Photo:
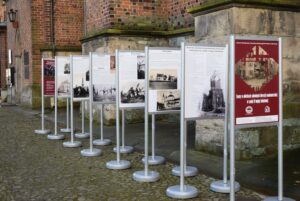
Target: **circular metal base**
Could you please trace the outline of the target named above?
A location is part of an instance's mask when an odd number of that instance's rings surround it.
[[[40,130],[35,130],[34,133],[37,134],[41,135],[45,135],[50,133],[50,130],[48,129],[44,129],[46,130],[38,129]]]
[[[69,128],[64,128],[60,129],[61,132],[66,133],[70,133],[71,131],[71,129]]]
[[[142,171],[137,171],[133,173],[133,178],[135,181],[142,182],[154,182],[158,181],[160,176],[158,172],[152,171],[148,171],[148,172],[147,176],[144,170]]]
[[[68,142],[64,142],[63,145],[64,147],[69,148],[74,148],[82,146],[82,143],[79,141],[72,141],[74,142],[69,141]]]
[[[100,149],[93,148],[92,150],[90,149],[85,149],[81,150],[81,155],[84,156],[89,157],[100,156],[102,152]]]
[[[114,160],[116,161],[110,161],[106,163],[106,168],[114,170],[118,170],[127,169],[131,167],[131,165],[130,161],[124,160],[119,160],[121,161]]]
[[[121,146],[120,147],[120,153],[125,154],[132,153],[133,151],[133,147],[131,146],[123,146],[125,147]],[[115,152],[117,152],[117,147],[114,147],[113,150]]]
[[[174,185],[176,186],[172,186],[168,188],[167,188],[166,192],[167,196],[172,197],[170,198],[181,199],[186,199],[193,198],[197,197],[199,193],[198,189],[192,186],[188,185],[184,185],[184,188],[181,192],[180,187],[180,185]]]
[[[47,139],[52,140],[63,140],[65,138],[63,134],[49,134],[47,137]]]
[[[195,167],[190,166],[186,166],[186,171],[185,169],[184,176],[187,177],[192,177],[197,175],[198,173],[198,169]],[[173,168],[172,171],[172,175],[176,176],[180,176],[180,166],[177,166]]]
[[[263,200],[265,201],[277,201],[280,199],[277,197],[268,197]],[[295,200],[290,198],[284,197],[283,197],[282,201],[297,201]]]
[[[152,157],[154,156],[149,156],[148,159],[148,164],[151,165],[159,165],[165,163],[165,158],[161,156],[156,156]],[[142,158],[142,162],[145,163],[145,158]]]
[[[89,138],[90,134],[85,132],[86,133],[77,133],[76,132],[75,137],[81,139]]]
[[[100,140],[102,139],[97,139],[93,141],[93,145],[98,145],[103,146],[110,145],[111,144],[111,140],[110,139],[106,139]]]
[[[215,191],[213,192],[224,193],[230,193],[230,182],[224,183],[224,181],[222,180],[218,180],[220,181],[215,181],[210,184],[210,190]],[[235,182],[235,192],[238,192],[240,189],[240,184],[237,182]]]

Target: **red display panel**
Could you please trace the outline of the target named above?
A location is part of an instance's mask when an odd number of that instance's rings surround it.
[[[47,96],[54,96],[55,88],[55,60],[53,59],[45,59],[43,60],[43,64],[44,82],[44,95]]]
[[[252,40],[236,39],[234,44],[235,48],[235,91],[235,125],[258,124],[278,122],[279,118],[279,44],[278,40],[273,41],[259,40]]]

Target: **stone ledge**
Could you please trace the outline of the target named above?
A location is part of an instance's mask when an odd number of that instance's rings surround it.
[[[81,46],[56,46],[54,50],[57,51],[80,51],[81,53],[82,49]],[[40,51],[51,51],[53,50],[52,46],[48,45],[49,46],[44,46],[40,48]]]
[[[193,16],[201,15],[233,7],[264,8],[266,8],[276,10],[277,10],[300,11],[300,3],[294,0],[211,0],[198,6],[193,7],[187,10],[188,12],[189,13],[195,15]]]
[[[184,29],[180,29],[169,31],[154,31],[136,30],[132,30],[112,29],[104,29],[96,33],[90,34],[87,36],[81,39],[81,43],[87,42],[92,40],[95,38],[102,36],[111,36],[115,35],[120,36],[133,36],[152,37],[172,37],[182,35],[194,34],[194,28],[182,28]]]

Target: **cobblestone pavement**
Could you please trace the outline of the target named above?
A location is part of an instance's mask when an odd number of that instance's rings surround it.
[[[132,169],[115,171],[106,169],[105,165],[107,161],[113,160],[117,157],[112,151],[112,146],[102,147],[103,154],[99,157],[89,158],[80,156],[80,150],[83,148],[64,148],[61,141],[50,141],[44,136],[34,134],[32,130],[40,128],[40,119],[36,116],[19,112],[8,107],[4,107],[0,109],[0,201],[10,201],[14,200],[19,201],[62,201],[66,200],[79,201],[90,201],[94,200],[113,201],[127,200],[131,201],[138,200],[173,200],[165,196],[166,188],[179,183],[179,178],[170,175],[171,169],[175,164],[167,163],[163,165],[149,168],[158,171],[161,175],[160,181],[153,183],[138,183],[131,178],[134,171],[143,169],[143,164],[141,163],[142,153],[135,153],[128,155],[122,155],[122,158],[132,161]],[[203,175],[199,175],[193,178],[187,178],[186,183],[193,185],[198,188],[200,192],[199,197],[191,200],[214,201],[228,200],[228,195],[214,193],[209,190],[208,186],[214,179]],[[242,190],[236,194],[236,200],[246,201],[250,201],[262,200],[264,196],[242,187]],[[83,140],[83,147],[88,147],[88,140]],[[46,127],[52,127],[52,122],[46,122]]]

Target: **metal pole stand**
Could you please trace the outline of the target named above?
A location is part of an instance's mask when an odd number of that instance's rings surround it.
[[[55,129],[54,134],[50,134],[46,137],[50,140],[62,140],[64,139],[64,135],[62,134],[58,134],[57,131],[57,105],[58,107],[57,101],[58,97],[57,96],[57,79],[55,79],[55,86],[54,99],[55,115]],[[42,104],[44,104],[44,100],[42,100]],[[56,74],[57,72],[57,71],[56,69],[55,72]],[[57,74],[56,75],[55,77],[57,77]]]
[[[181,69],[181,73],[182,77],[181,84],[181,101],[180,106],[181,104],[180,117],[180,184],[178,185],[172,186],[167,188],[166,193],[168,197],[179,199],[187,199],[197,197],[199,193],[198,189],[193,186],[184,184],[184,180],[185,176],[184,177],[185,170],[184,172],[184,167],[186,160],[186,134],[185,129],[186,125],[185,114],[185,94],[184,87],[185,80],[184,82],[185,74],[185,46],[183,42],[181,45],[181,62],[182,60]]]
[[[155,155],[155,114],[152,114],[152,156],[148,157],[148,164],[151,165],[159,165],[164,163],[165,162],[165,158],[164,157]],[[143,163],[145,162],[145,158],[143,157],[142,161]]]
[[[65,128],[60,129],[61,132],[66,133],[70,133],[71,131],[70,127],[69,126],[69,96],[67,99],[67,107],[66,105],[67,110],[66,115],[66,119],[67,127]]]
[[[128,154],[133,152],[133,147],[131,146],[126,146],[125,143],[125,117],[124,113],[125,113],[124,109],[120,110],[122,111],[122,146],[120,148],[120,153],[124,154]],[[115,153],[117,150],[117,148],[115,147],[113,149]]]
[[[90,140],[89,142],[90,146],[88,149],[84,149],[81,151],[81,155],[84,156],[89,157],[100,156],[102,152],[100,149],[93,148],[93,114],[92,109],[93,105],[92,80],[92,76],[90,73],[90,80],[89,87],[90,91],[89,96],[90,100],[89,101],[89,118],[90,136]],[[91,60],[92,58],[91,52],[89,56],[90,62],[90,64],[93,62]],[[90,69],[89,72],[92,72],[91,65],[90,65]]]
[[[135,181],[142,182],[155,182],[159,180],[160,176],[160,175],[158,172],[154,171],[149,171],[148,168],[149,163],[148,148],[148,110],[148,106],[145,106],[145,134],[144,138],[145,142],[144,149],[145,154],[144,159],[144,170],[140,171],[137,171],[133,173],[133,178]],[[146,98],[145,100],[147,101],[145,104],[148,105],[147,97]],[[145,95],[147,96],[149,95]]]
[[[49,129],[45,129],[44,126],[44,72],[42,69],[41,79],[42,77],[41,92],[41,100],[42,98],[41,103],[41,120],[42,128],[40,129],[35,130],[34,133],[37,134],[44,135],[50,133],[50,130]],[[11,101],[12,99],[12,92],[11,94]]]
[[[278,196],[276,197],[268,197],[263,200],[266,201],[295,201],[294,199],[283,197],[283,121],[282,94],[283,89],[282,88],[282,76],[283,78],[282,71],[282,38],[279,38],[279,112],[278,131]]]
[[[103,146],[109,145],[111,144],[111,140],[109,139],[104,139],[103,134],[103,104],[101,104],[100,119],[100,139],[95,139],[93,142],[94,145],[98,145]]]
[[[116,143],[117,151],[116,149],[117,160],[110,161],[106,163],[106,167],[109,169],[116,170],[127,169],[131,167],[131,165],[130,161],[120,159],[120,134],[119,109],[119,50],[116,50],[115,56],[116,58],[116,84],[117,88],[116,102]]]
[[[146,77],[145,84],[145,103],[144,122],[144,170],[140,171],[137,171],[133,173],[133,178],[135,181],[142,182],[155,182],[159,180],[160,176],[160,174],[158,172],[154,171],[149,171],[148,166],[149,166],[148,151],[148,110],[148,105],[149,99],[148,101],[149,85],[149,80],[148,76],[149,66],[149,48],[146,46],[145,48],[146,62],[145,79]]]
[[[93,130],[92,125],[93,127],[92,123],[93,125],[92,120],[93,122],[92,116],[92,112],[90,112],[89,121],[90,119],[90,142],[89,140],[90,147],[87,149],[85,149],[81,150],[81,154],[82,156],[91,157],[100,156],[102,152],[100,149],[94,148],[93,147],[93,133],[92,135]],[[90,100],[90,111],[92,111],[92,104]]]
[[[197,175],[198,173],[198,169],[195,167],[191,166],[187,166],[187,159],[186,155],[187,143],[186,126],[186,122],[185,120],[184,127],[185,136],[184,147],[185,145],[184,154],[184,177],[192,177]],[[172,169],[172,175],[176,176],[180,176],[180,166],[177,166]]]
[[[71,94],[70,98],[71,96],[70,103],[71,111],[70,115],[71,119],[71,140],[63,143],[63,146],[67,148],[74,148],[79,147],[83,144],[79,141],[74,141],[74,122],[73,115],[74,117],[73,112],[74,108],[73,107],[73,87],[72,89],[73,85],[73,60],[72,56],[70,56],[71,64],[71,81],[70,85],[71,89]]]
[[[82,131],[81,133],[77,133],[76,132],[75,137],[78,138],[82,139],[89,138],[89,136],[90,134],[86,132],[85,131],[85,110],[84,101],[81,102],[82,116]]]

